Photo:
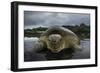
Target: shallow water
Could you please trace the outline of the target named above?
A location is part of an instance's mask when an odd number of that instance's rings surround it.
[[[49,60],[62,60],[67,59],[65,60],[70,59],[86,59],[90,58],[90,40],[88,39],[81,40],[81,42],[82,50],[80,51],[73,51],[69,49],[70,50],[63,50],[59,53],[56,54],[51,52],[51,51],[48,50],[40,52],[36,52],[36,50],[39,50],[34,48],[33,50],[34,45],[33,47],[34,43],[36,43],[37,40],[38,42],[38,38],[36,37],[25,37],[24,40],[24,60],[25,62],[30,61],[42,61],[46,60],[44,61]]]

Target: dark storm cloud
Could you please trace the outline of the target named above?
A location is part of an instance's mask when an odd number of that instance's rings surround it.
[[[46,27],[53,25],[79,25],[80,23],[84,23],[88,25],[90,24],[90,15],[88,14],[82,14],[76,13],[78,14],[74,13],[60,13],[56,12],[58,13],[54,12],[45,12],[31,11],[24,11],[24,22],[25,28],[31,28],[39,26],[48,26]]]

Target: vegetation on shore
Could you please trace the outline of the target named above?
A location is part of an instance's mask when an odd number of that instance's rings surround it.
[[[61,26],[71,30],[72,31],[81,39],[85,39],[90,38],[90,26],[83,23],[79,24],[81,25],[69,26],[71,25],[65,26]],[[39,37],[42,33],[48,29],[49,28],[43,27],[37,27],[39,28],[28,29],[24,29],[24,36],[27,37]]]

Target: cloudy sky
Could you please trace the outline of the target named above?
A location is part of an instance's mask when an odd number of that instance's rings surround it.
[[[90,25],[90,14],[86,14],[72,13],[67,13],[53,12],[46,12],[32,11],[24,11],[24,27],[25,29],[29,28],[31,28],[29,29],[34,28],[42,26],[40,27],[46,27],[56,25],[62,26],[63,25],[70,25],[74,26],[75,25],[79,25],[81,23],[85,23],[86,25]]]

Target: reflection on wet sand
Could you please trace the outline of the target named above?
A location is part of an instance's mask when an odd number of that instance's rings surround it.
[[[55,60],[62,60],[77,59],[86,59],[90,58],[90,40],[89,39],[87,40],[81,40],[81,44],[83,48],[83,50],[81,51],[75,51],[70,48],[69,49],[65,49],[58,53],[53,53],[49,50],[45,49],[37,52],[33,51],[32,50],[32,45],[36,42],[33,40],[38,40],[35,38],[27,38],[23,41],[25,41],[24,44],[24,60],[25,62],[32,61],[40,61]]]

